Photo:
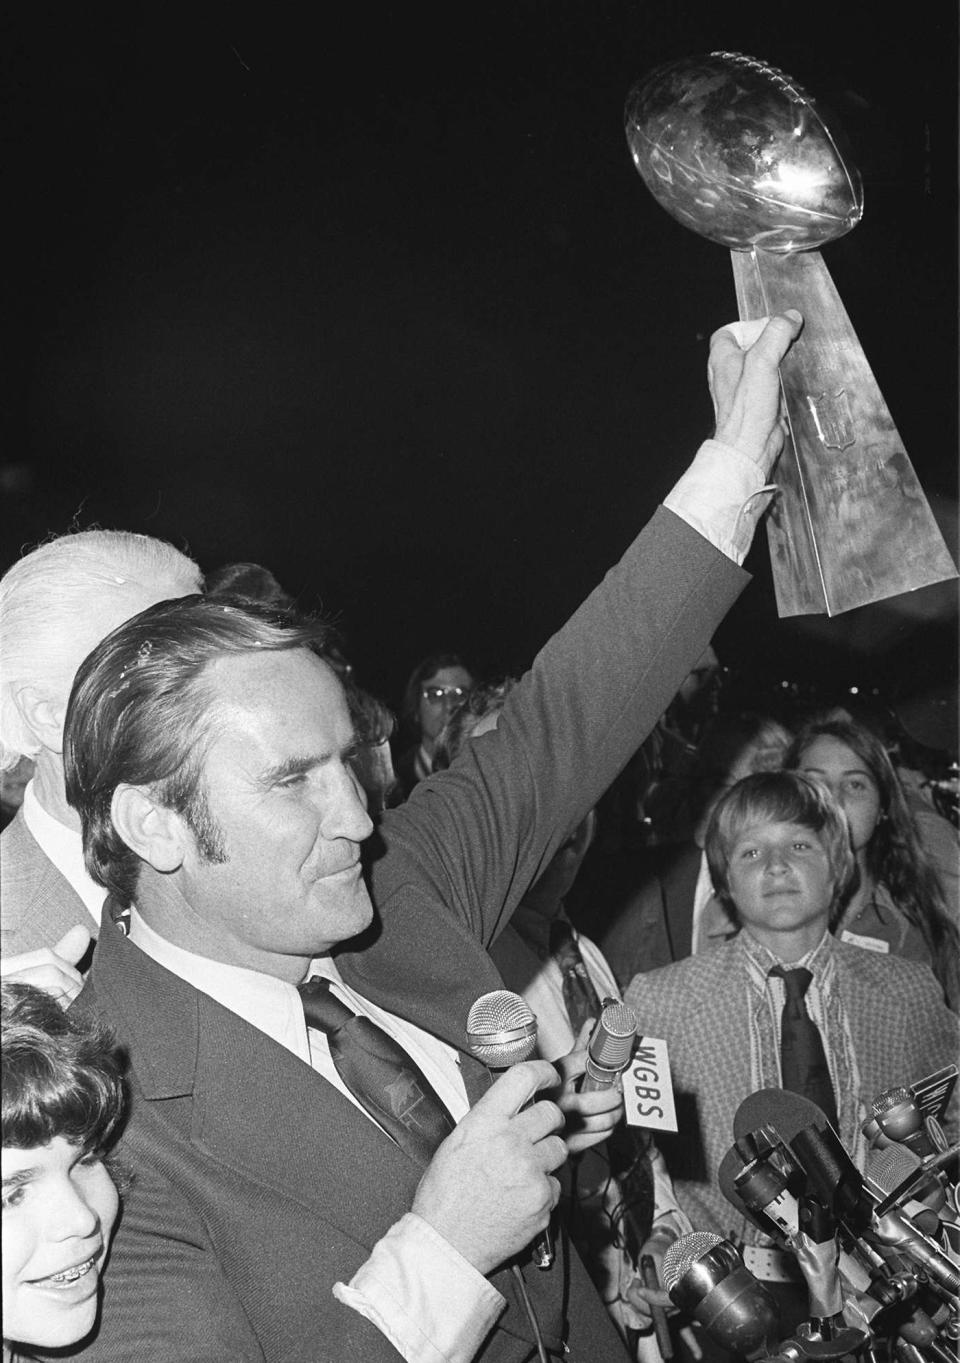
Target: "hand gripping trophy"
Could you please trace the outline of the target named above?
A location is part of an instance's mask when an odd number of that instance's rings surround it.
[[[818,247],[855,228],[864,210],[859,173],[845,161],[811,98],[785,74],[755,59],[737,53],[715,52],[661,66],[631,87],[625,107],[626,136],[637,170],[657,201],[682,224],[731,250],[740,318],[745,321],[796,307],[805,317],[805,328],[780,368],[790,437],[776,471],[779,489],[768,518],[768,535],[779,616],[841,612],[957,576],[957,571]]]

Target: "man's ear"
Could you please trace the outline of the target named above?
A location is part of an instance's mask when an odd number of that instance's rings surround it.
[[[111,803],[111,817],[115,828],[125,843],[142,859],[160,873],[177,871],[183,863],[188,846],[189,834],[183,817],[169,807],[159,804],[147,788],[122,784],[114,790]]]
[[[57,754],[63,754],[63,731],[67,702],[36,686],[24,686],[16,692],[15,701],[24,721],[43,747]]]

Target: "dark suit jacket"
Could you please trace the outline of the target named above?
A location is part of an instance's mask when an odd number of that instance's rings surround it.
[[[263,1035],[151,961],[105,921],[81,1006],[99,1009],[130,1048],[135,1092],[132,1121],[120,1151],[137,1171],[106,1273],[102,1330],[82,1356],[91,1360],[313,1363],[397,1358],[379,1330],[331,1296],[333,1282],[348,1281],[389,1227],[410,1207],[420,1172],[335,1089]],[[452,768],[418,785],[404,805],[387,813],[366,851],[377,927],[337,956],[343,978],[372,1001],[417,1023],[458,1048],[467,1091],[474,1100],[490,1080],[466,1050],[465,1021],[472,1002],[503,983],[484,948],[504,925],[526,889],[661,714],[746,578],[670,512],[661,510],[618,567],[544,650],[511,695],[497,729],[471,743]],[[569,1363],[622,1359],[622,1346],[576,1255],[561,1249],[552,1271],[525,1273],[546,1341],[556,1350],[566,1336]],[[493,1277],[509,1306],[479,1356],[494,1363],[519,1363],[534,1356],[533,1338],[507,1271]]]
[[[42,850],[28,829],[21,809],[0,836],[0,952],[6,956],[52,946],[73,926],[81,924],[94,933],[95,925],[90,913],[75,890]]]
[[[737,1108],[751,1090],[748,975],[741,946],[734,940],[650,973],[637,975],[625,993],[625,1001],[637,1011],[641,1032],[667,1040],[680,1132],[657,1136],[680,1202],[696,1229],[741,1238],[742,1222],[716,1184],[720,1161],[733,1143],[733,1121]],[[889,1087],[909,1084],[958,1059],[958,1018],[943,1003],[942,992],[929,968],[891,955],[884,955],[834,940],[838,988],[843,999],[860,1074],[861,1091],[856,1096],[868,1116],[871,1101]],[[856,1128],[841,1117],[840,1139],[850,1149]]]
[[[693,842],[638,851],[627,851],[611,854],[609,866],[604,869],[604,880],[600,880],[598,893],[604,894],[611,917],[599,943],[621,989],[626,989],[635,974],[658,968],[690,955],[694,899],[701,859],[701,849]]]

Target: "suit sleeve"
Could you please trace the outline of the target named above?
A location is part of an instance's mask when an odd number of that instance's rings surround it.
[[[452,768],[418,785],[407,802],[383,821],[386,852],[372,867],[373,890],[388,934],[405,935],[401,912],[391,924],[391,913],[412,883],[430,895],[439,910],[451,905],[473,936],[489,944],[558,846],[595,803],[655,724],[748,578],[743,572],[672,512],[661,508],[621,561],[540,654],[509,697],[497,729],[469,743]]]

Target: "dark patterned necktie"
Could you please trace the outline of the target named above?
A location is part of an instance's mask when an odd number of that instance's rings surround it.
[[[440,1142],[453,1131],[455,1123],[438,1095],[409,1054],[371,1019],[355,1013],[331,992],[329,979],[315,976],[299,987],[306,1023],[326,1035],[334,1064],[344,1084],[373,1118],[414,1161],[426,1167]]]
[[[602,1010],[600,1000],[588,974],[578,945],[569,922],[558,917],[550,925],[549,949],[561,972],[563,999],[574,1036],[578,1037],[584,1022],[588,1019],[598,1020]]]
[[[800,1094],[819,1106],[834,1129],[838,1129],[837,1105],[820,1031],[809,1015],[804,997],[812,980],[812,973],[805,968],[785,969],[777,965],[769,973],[783,979],[786,997],[781,1019],[781,1084],[784,1089]]]

